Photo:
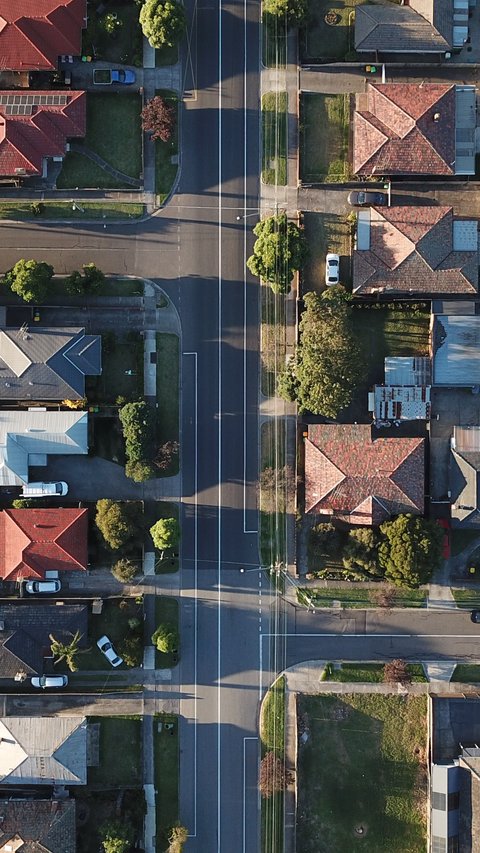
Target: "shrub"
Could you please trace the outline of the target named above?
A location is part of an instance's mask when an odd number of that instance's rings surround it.
[[[155,548],[161,551],[169,549],[175,549],[178,545],[180,533],[179,524],[176,518],[161,518],[150,528],[150,532]]]
[[[111,499],[97,500],[95,522],[105,541],[113,551],[123,547],[140,534],[139,512],[137,504],[126,502],[117,502]]]
[[[119,416],[123,431],[126,453],[130,462],[143,462],[147,459],[152,458],[153,443],[155,428],[155,417],[154,410],[145,402],[137,402],[135,403],[128,403],[120,409]]]
[[[175,626],[169,623],[163,623],[157,627],[151,638],[153,644],[160,652],[167,653],[178,651],[179,639],[178,631]]]
[[[146,481],[155,477],[156,471],[154,465],[146,460],[134,461],[128,460],[125,466],[125,475],[137,483],[147,482]]]
[[[408,669],[407,663],[401,659],[393,659],[393,660],[385,664],[383,671],[384,681],[391,684],[405,684],[410,683],[412,679]]]
[[[135,564],[126,558],[122,558],[113,565],[111,571],[114,577],[119,581],[127,583],[131,581],[138,574],[138,570]]]
[[[122,656],[125,663],[128,667],[137,667],[141,665],[143,654],[143,646],[141,638],[138,636],[133,636],[129,637],[126,637],[121,643],[119,647],[120,655]]]

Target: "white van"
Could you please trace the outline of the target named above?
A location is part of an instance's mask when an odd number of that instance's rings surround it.
[[[66,482],[61,481],[59,482],[45,483],[41,482],[31,483],[23,485],[21,496],[31,498],[49,496],[65,496],[68,492],[68,486]]]

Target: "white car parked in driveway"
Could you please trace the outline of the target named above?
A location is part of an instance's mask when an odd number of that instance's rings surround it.
[[[327,286],[331,286],[335,285],[339,283],[339,263],[340,259],[338,254],[328,253],[326,256],[326,262],[325,281]]]
[[[118,667],[123,663],[123,659],[116,653],[113,646],[108,637],[105,635],[97,641],[97,645],[100,650],[111,664],[114,667]]]
[[[43,675],[39,677],[31,677],[31,683],[32,687],[45,689],[48,688],[61,688],[67,686],[68,682],[68,677],[65,675]]]
[[[25,582],[25,589],[28,594],[54,594],[59,592],[61,588],[61,582],[58,580],[47,580],[43,581],[29,580]]]

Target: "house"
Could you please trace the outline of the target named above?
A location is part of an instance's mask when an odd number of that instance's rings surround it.
[[[48,455],[66,455],[79,454],[86,455],[88,451],[88,413],[81,411],[46,411],[39,408],[26,410],[0,410],[0,487],[20,485],[29,481],[29,466],[47,466]]]
[[[83,328],[24,328],[10,328],[0,329],[0,400],[31,400],[46,401],[79,400],[85,397],[85,375],[101,375],[101,335],[86,335]]]
[[[421,514],[424,510],[424,472],[425,440],[420,438],[375,437],[369,424],[322,424],[309,426],[305,444],[305,512],[333,516],[351,524],[368,525],[377,525],[391,517],[403,513]]]
[[[6,853],[10,850],[14,853],[76,853],[76,805],[74,799],[51,800],[43,799],[23,799],[0,799],[0,853]]]
[[[366,92],[357,94],[353,122],[353,172],[360,176],[407,175],[475,175],[476,92],[474,86],[423,83],[417,84],[369,83]]]
[[[449,464],[449,487],[451,498],[451,510],[452,526],[457,527],[462,526],[467,527],[480,525],[480,426],[454,426]]]
[[[66,152],[68,139],[84,137],[86,132],[86,93],[82,91],[63,91],[49,90],[44,92],[34,91],[0,90],[0,177],[8,177],[15,178],[37,176],[46,177],[49,159],[62,160]]]
[[[357,219],[357,238],[353,256],[353,290],[356,295],[393,294],[477,294],[479,261],[477,220],[460,219],[453,215],[453,208],[446,206],[431,207],[396,206],[360,210]]]
[[[456,387],[475,387],[480,386],[480,360],[478,356],[480,343],[480,315],[454,315],[440,314],[433,317],[431,332],[431,346],[433,366],[433,386]]]
[[[47,662],[52,660],[50,634],[54,635],[57,640],[68,643],[78,630],[82,636],[82,644],[85,645],[88,632],[88,611],[86,605],[64,605],[60,607],[50,604],[38,605],[0,604],[0,680],[11,680],[20,681],[27,677],[45,674]]]
[[[0,55],[2,59],[2,69],[21,71],[28,70],[56,70],[59,56],[64,54],[77,56],[81,54],[82,28],[86,27],[87,11],[87,0],[0,0]]]
[[[63,571],[86,570],[88,561],[88,509],[31,509],[7,509],[0,512],[0,576],[3,580],[16,581],[24,578],[43,579],[46,571]]]
[[[377,5],[361,5],[356,9],[355,20],[355,51],[379,54],[444,54],[463,47],[468,38],[468,3],[461,0],[409,0],[408,5],[400,6],[389,2]]]
[[[368,410],[372,415],[375,422],[396,422],[404,420],[429,420],[431,409],[431,387],[430,383],[431,369],[430,359],[426,357],[385,357],[385,385],[375,385],[373,389],[368,395]]]
[[[20,717],[0,717],[0,786],[8,786],[47,785],[51,786],[68,785],[85,785],[87,781],[87,723],[85,718],[64,716]]]

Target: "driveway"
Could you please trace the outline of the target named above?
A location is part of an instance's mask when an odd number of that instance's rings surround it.
[[[412,206],[441,205],[452,206],[455,214],[467,217],[480,218],[480,186],[478,182],[466,183],[462,182],[424,183],[397,182],[392,183],[391,201],[393,206],[398,205]],[[361,182],[352,182],[339,185],[337,184],[306,185],[300,187],[298,191],[298,209],[304,211],[320,212],[334,214],[348,214],[352,209],[347,202],[347,197],[351,188],[358,188]],[[383,184],[369,184],[367,188],[383,190]]]
[[[448,470],[450,450],[450,439],[453,433],[453,425],[475,425],[480,423],[480,402],[479,395],[474,395],[467,389],[437,389],[432,389],[432,419],[430,425],[430,493],[432,500],[440,501],[448,499]]]

